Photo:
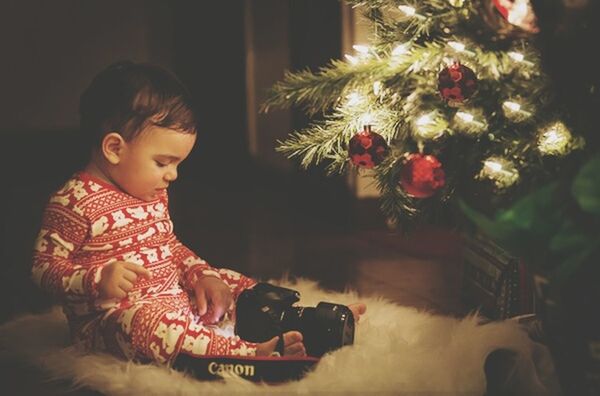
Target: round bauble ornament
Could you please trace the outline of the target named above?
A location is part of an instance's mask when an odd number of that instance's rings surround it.
[[[426,198],[432,196],[445,185],[445,172],[440,161],[434,155],[425,155],[418,153],[414,153],[408,155],[404,161],[402,167],[400,174],[400,185],[407,195],[416,198]]]
[[[529,33],[537,33],[539,30],[537,23],[536,16],[533,10],[530,0],[492,0],[493,4],[496,9],[502,16],[502,17],[512,25],[516,26]]]
[[[473,70],[468,67],[463,65],[458,62],[455,62],[444,68],[438,75],[438,90],[443,99],[452,107],[458,107],[471,97],[477,89],[477,78]]]
[[[529,37],[533,34],[538,33],[539,29],[537,24],[537,20],[530,4],[530,0],[480,0],[472,2],[481,19],[488,28],[491,35],[492,42],[498,41],[513,40],[517,38]]]
[[[352,137],[349,144],[348,154],[352,163],[356,166],[364,168],[372,168],[380,164],[388,153],[388,146],[384,138],[377,133],[371,130],[371,126],[367,125],[363,131],[359,132]]]

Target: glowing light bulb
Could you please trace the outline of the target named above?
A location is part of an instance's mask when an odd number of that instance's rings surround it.
[[[409,16],[413,16],[416,14],[416,10],[413,7],[405,5],[401,5],[397,7],[406,15]]]
[[[391,55],[394,56],[399,56],[403,55],[407,53],[409,48],[409,43],[404,43],[395,47],[392,51]]]
[[[481,179],[486,179],[491,180],[498,189],[505,189],[516,183],[520,177],[518,171],[513,162],[501,157],[490,157],[483,161],[483,166],[477,177]]]
[[[436,139],[443,135],[448,125],[446,120],[442,117],[440,117],[438,113],[434,111],[420,116],[414,121],[414,125],[413,132],[416,137],[423,140],[431,140]]]
[[[541,153],[548,155],[564,155],[571,151],[571,144],[573,140],[572,134],[562,122],[556,122],[540,132],[538,138],[538,148]]]
[[[352,64],[354,65],[358,63],[358,59],[355,57],[351,55],[347,54],[344,54],[345,58]]]
[[[521,122],[529,118],[533,114],[529,111],[524,109],[522,104],[518,102],[510,100],[506,100],[508,101],[503,102],[502,107],[505,117],[510,120],[514,122]],[[529,109],[532,106],[528,104]]]
[[[486,130],[487,130],[487,121],[481,109],[471,109],[468,111],[465,110],[456,112],[454,118],[454,125],[456,130],[467,135],[472,136],[478,136]]]
[[[486,160],[485,162],[484,160],[484,165],[488,171],[494,173],[499,172],[502,170],[502,166],[500,163],[493,160]]]
[[[505,101],[502,106],[511,111],[516,112],[520,111],[521,107],[521,106],[519,103],[510,101]]]
[[[368,112],[363,114],[359,117],[359,124],[362,125],[375,125],[375,116],[371,113]]]
[[[363,103],[364,99],[362,95],[357,92],[351,92],[346,96],[347,100],[347,105],[351,107],[355,107]]]
[[[473,122],[474,118],[474,117],[472,114],[465,112],[458,111],[456,114],[456,118],[457,117],[461,120],[468,123]]]
[[[455,41],[451,41],[447,43],[449,44],[448,45],[458,52],[464,52],[465,50],[465,45],[462,43]]]
[[[425,126],[431,124],[433,121],[431,113],[429,113],[424,115],[423,115],[416,120],[416,125],[419,126]]]
[[[371,48],[365,45],[353,45],[353,48],[359,53],[365,55],[369,53]]]
[[[514,60],[518,62],[522,62],[524,60],[524,56],[522,53],[516,52],[512,51],[514,52],[508,52],[508,56],[512,58]]]
[[[375,81],[373,84],[373,92],[375,96],[379,96],[382,90],[382,88],[383,84],[379,81]]]

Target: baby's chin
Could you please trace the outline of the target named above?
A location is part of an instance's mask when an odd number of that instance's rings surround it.
[[[129,194],[138,199],[146,202],[150,202],[159,199],[164,192],[165,191],[158,191],[157,189],[157,191],[145,193],[143,194]]]

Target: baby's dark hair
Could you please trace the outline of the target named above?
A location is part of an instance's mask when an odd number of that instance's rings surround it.
[[[122,61],[111,65],[97,75],[81,96],[79,110],[81,128],[89,145],[96,148],[108,132],[119,132],[126,141],[130,141],[148,126],[153,125],[176,130],[186,133],[196,133],[196,121],[190,96],[188,92],[179,80],[167,70],[155,65]]]

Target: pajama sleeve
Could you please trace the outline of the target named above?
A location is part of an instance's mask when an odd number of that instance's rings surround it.
[[[89,222],[72,208],[62,203],[58,200],[51,200],[45,210],[40,231],[35,243],[33,257],[33,262],[31,274],[33,281],[43,289],[62,299],[72,297],[86,297],[92,299],[96,298],[98,294],[98,286],[102,265],[100,264],[85,266],[74,264],[71,259],[74,253],[78,250],[88,234],[89,228]]]
[[[197,280],[206,276],[212,276],[221,279],[222,278],[217,269],[213,268],[205,261],[199,257],[191,250],[184,245],[173,236],[169,244],[173,257],[179,271],[181,284],[188,290],[192,290]]]

